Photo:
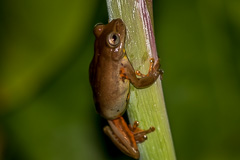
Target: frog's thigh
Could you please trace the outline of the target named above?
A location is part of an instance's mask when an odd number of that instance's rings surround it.
[[[104,130],[104,132],[111,140],[122,152],[128,155],[129,155],[129,151],[128,150],[120,141],[113,132],[111,128],[109,126],[105,126],[103,130]]]
[[[110,127],[108,126],[104,127],[104,131],[106,135],[107,134],[113,142],[121,151],[127,155],[136,159],[138,159],[140,155],[138,150],[136,142],[133,134],[128,127],[128,126],[122,117],[112,120],[108,120]]]

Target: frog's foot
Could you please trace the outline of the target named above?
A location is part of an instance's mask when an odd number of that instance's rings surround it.
[[[150,75],[148,74],[153,72],[153,69],[155,69],[154,66],[154,62],[155,62],[154,58],[152,58],[149,60],[150,62],[149,70],[147,75],[143,74],[138,70],[134,73],[142,78]]]
[[[139,132],[134,133],[134,137],[136,141],[136,143],[141,143],[145,141],[146,139],[147,141],[147,135],[145,135],[152,132],[156,129],[154,127],[151,127],[147,130],[143,130]]]
[[[150,61],[149,73],[152,72],[153,68],[154,68],[154,64],[155,60],[156,59],[152,58],[148,61]]]
[[[136,143],[141,143],[145,141],[146,139],[147,141],[147,134],[152,132],[156,129],[153,127],[151,127],[147,130],[143,130],[139,128],[138,129],[139,122],[137,121],[135,121],[133,125],[134,126],[131,126],[129,125],[130,130],[133,132]]]

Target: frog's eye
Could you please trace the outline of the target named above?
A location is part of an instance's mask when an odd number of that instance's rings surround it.
[[[115,47],[113,46],[117,46],[120,42],[120,38],[118,34],[116,33],[110,33],[108,36],[108,41],[109,45]]]

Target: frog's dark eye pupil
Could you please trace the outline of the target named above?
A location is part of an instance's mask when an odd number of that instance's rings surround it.
[[[119,44],[120,40],[119,36],[115,33],[110,33],[108,37],[110,38],[108,38],[108,42],[111,46],[115,46]]]
[[[117,37],[115,34],[112,36],[113,41],[116,41]]]

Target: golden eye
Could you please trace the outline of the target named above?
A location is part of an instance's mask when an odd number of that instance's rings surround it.
[[[108,42],[112,47],[113,45],[113,47],[118,45],[120,42],[120,38],[118,34],[116,33],[110,33],[108,36]]]

